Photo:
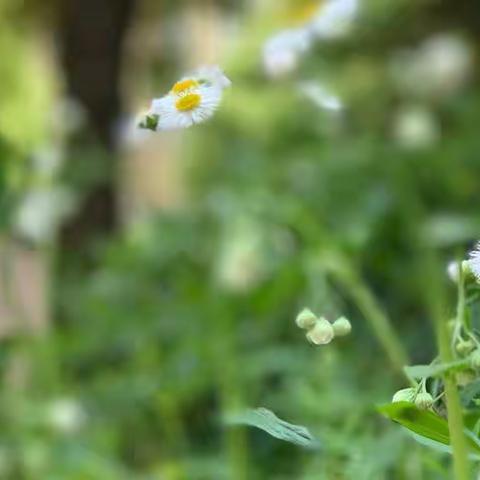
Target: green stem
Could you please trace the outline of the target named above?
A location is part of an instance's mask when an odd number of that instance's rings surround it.
[[[378,303],[373,294],[358,275],[344,264],[342,268],[332,269],[332,273],[340,284],[345,288],[361,312],[369,323],[373,331],[388,357],[394,368],[399,372],[405,375],[403,367],[408,364],[408,355],[397,335],[388,317]]]
[[[444,387],[448,417],[448,423],[453,454],[453,460],[454,478],[457,480],[470,480],[470,470],[468,458],[468,447],[464,431],[462,409],[455,379],[452,372],[446,372],[443,377],[444,381]],[[454,359],[450,344],[447,324],[439,313],[434,315],[438,346],[440,355],[441,363],[451,363]],[[465,306],[464,284],[462,274],[459,275],[459,291],[457,307],[457,322],[463,322]]]

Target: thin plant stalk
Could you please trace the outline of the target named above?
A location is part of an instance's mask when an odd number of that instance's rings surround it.
[[[455,480],[470,480],[470,467],[468,457],[468,447],[464,429],[462,409],[459,395],[453,372],[446,371],[443,378],[451,447],[453,455],[453,467]],[[440,287],[435,279],[438,278],[433,270],[430,279],[432,293],[436,293],[431,300],[431,305],[439,352],[440,362],[447,363],[454,361],[454,357],[450,342],[448,329],[441,303],[442,293]],[[463,322],[465,311],[464,278],[462,272],[459,272],[458,289],[458,296],[456,316],[456,322]]]
[[[356,272],[344,263],[340,268],[332,269],[332,273],[336,279],[348,293],[369,324],[377,339],[383,348],[391,363],[398,372],[404,374],[403,367],[408,364],[408,355],[392,325],[390,320],[387,315],[379,304],[374,295],[362,280]]]

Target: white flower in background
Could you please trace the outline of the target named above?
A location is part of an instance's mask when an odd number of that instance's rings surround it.
[[[463,87],[468,80],[472,72],[474,57],[472,47],[461,37],[451,34],[441,34],[428,39],[415,50],[402,52],[393,59],[391,71],[394,80],[403,91],[421,97],[440,97],[452,95]]]
[[[32,190],[27,193],[20,204],[15,216],[15,229],[22,235],[34,242],[41,242],[51,240],[55,234],[63,218],[70,213],[73,207],[73,201],[69,192],[65,189],[60,187],[52,188],[45,187]]]
[[[394,118],[393,129],[393,135],[399,145],[407,149],[419,149],[431,147],[440,139],[440,129],[437,120],[430,110],[422,106],[413,105],[404,107],[398,111]]]
[[[325,40],[336,39],[346,35],[350,32],[359,9],[359,0],[328,0],[320,5],[318,12],[310,23],[309,27],[314,35],[321,40]]]
[[[56,148],[45,147],[34,152],[32,158],[33,168],[36,173],[40,174],[42,178],[53,178],[57,174],[60,169],[62,164],[63,158],[62,151]]]
[[[169,130],[187,128],[211,118],[221,102],[223,90],[231,85],[230,81],[216,65],[211,67],[204,67],[188,77],[183,78],[174,85],[169,93],[163,97],[153,100],[149,111],[139,127],[154,130]]]
[[[478,281],[480,282],[480,243],[478,243],[473,251],[470,252],[468,263],[468,266],[471,272],[477,280]]]
[[[66,398],[61,398],[52,402],[49,406],[47,412],[47,421],[52,428],[62,433],[71,434],[76,432],[85,424],[87,417],[85,412],[80,403],[72,399]]]
[[[265,272],[265,264],[262,252],[262,237],[257,225],[253,222],[247,219],[241,218],[226,226],[224,237],[216,269],[216,277],[220,284],[226,289],[235,292],[244,292],[254,287],[261,279]]]
[[[311,37],[310,32],[306,29],[293,29],[289,30],[285,30],[275,35],[266,41],[263,50],[263,63],[265,71],[268,76],[275,78],[286,75],[294,71],[298,66],[302,55],[309,50],[311,43]]]
[[[340,98],[333,93],[323,85],[314,81],[307,81],[299,84],[298,88],[301,94],[302,94],[309,100],[318,107],[322,109],[334,112],[340,112],[343,108],[343,104]]]

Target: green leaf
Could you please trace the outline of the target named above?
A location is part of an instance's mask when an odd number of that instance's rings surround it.
[[[440,376],[446,372],[457,368],[460,369],[468,365],[468,361],[464,359],[442,364],[426,365],[405,366],[404,369],[406,375],[410,378],[424,378]]]
[[[474,399],[480,395],[480,380],[476,380],[471,383],[467,385],[460,391],[460,395],[462,403],[466,408],[471,404]]]
[[[249,409],[243,412],[228,415],[225,422],[229,425],[245,425],[258,428],[266,432],[275,438],[289,442],[306,448],[313,449],[319,448],[319,442],[314,438],[306,427],[292,424],[280,419],[271,411],[265,408],[258,408],[256,409]]]
[[[378,411],[391,420],[401,425],[415,434],[415,437],[419,436],[425,438],[422,443],[431,445],[430,441],[443,445],[450,446],[450,438],[448,425],[447,421],[432,411],[422,410],[418,409],[413,403],[407,402],[398,402],[382,405],[377,407]],[[465,435],[471,451],[477,457],[480,453],[480,443],[471,431],[465,430]]]
[[[159,119],[159,115],[154,114],[152,115],[146,115],[143,120],[139,123],[138,127],[142,129],[146,129],[154,131],[156,131]]]

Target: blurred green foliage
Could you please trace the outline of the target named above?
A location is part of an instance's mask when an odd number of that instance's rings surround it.
[[[421,42],[418,32],[430,11],[423,3],[372,2],[357,32],[339,43],[319,46],[305,58],[297,75],[274,83],[260,72],[261,28],[251,19],[226,67],[234,84],[215,120],[183,134],[192,200],[184,210],[158,213],[134,224],[98,250],[98,266],[92,273],[65,280],[54,293],[69,316],[39,339],[14,338],[3,342],[1,349],[3,376],[20,361],[32,370],[26,388],[14,389],[5,381],[0,418],[0,477],[13,480],[224,479],[448,479],[447,458],[420,446],[401,431],[378,416],[373,406],[387,401],[402,384],[347,289],[334,283],[328,265],[340,254],[385,307],[413,361],[426,364],[434,354],[435,342],[428,319],[428,289],[421,271],[424,247],[433,247],[444,264],[473,241],[480,225],[478,209],[480,89],[473,80],[453,95],[423,104],[441,128],[439,138],[424,148],[406,148],[392,133],[400,106],[419,102],[398,89],[389,71],[393,53]],[[44,106],[52,94],[37,74],[33,82],[29,65],[19,67],[26,44],[23,37],[1,27],[0,53],[16,51],[0,68],[5,69],[0,90],[0,136],[16,151],[27,154],[38,138],[47,138]],[[273,439],[259,431],[223,426],[222,415],[238,408],[265,406],[292,423],[306,425],[322,444],[321,452],[309,452]],[[304,305],[329,318],[344,314],[352,320],[353,334],[323,348],[309,346],[293,321]],[[305,78],[334,86],[348,107],[338,115],[320,109],[298,92],[297,83]],[[15,156],[0,142],[0,188],[7,188],[8,176],[4,167]],[[32,115],[23,116],[24,101],[30,103]],[[449,32],[449,17],[443,17],[441,27]],[[393,28],[392,13],[401,15]]]

